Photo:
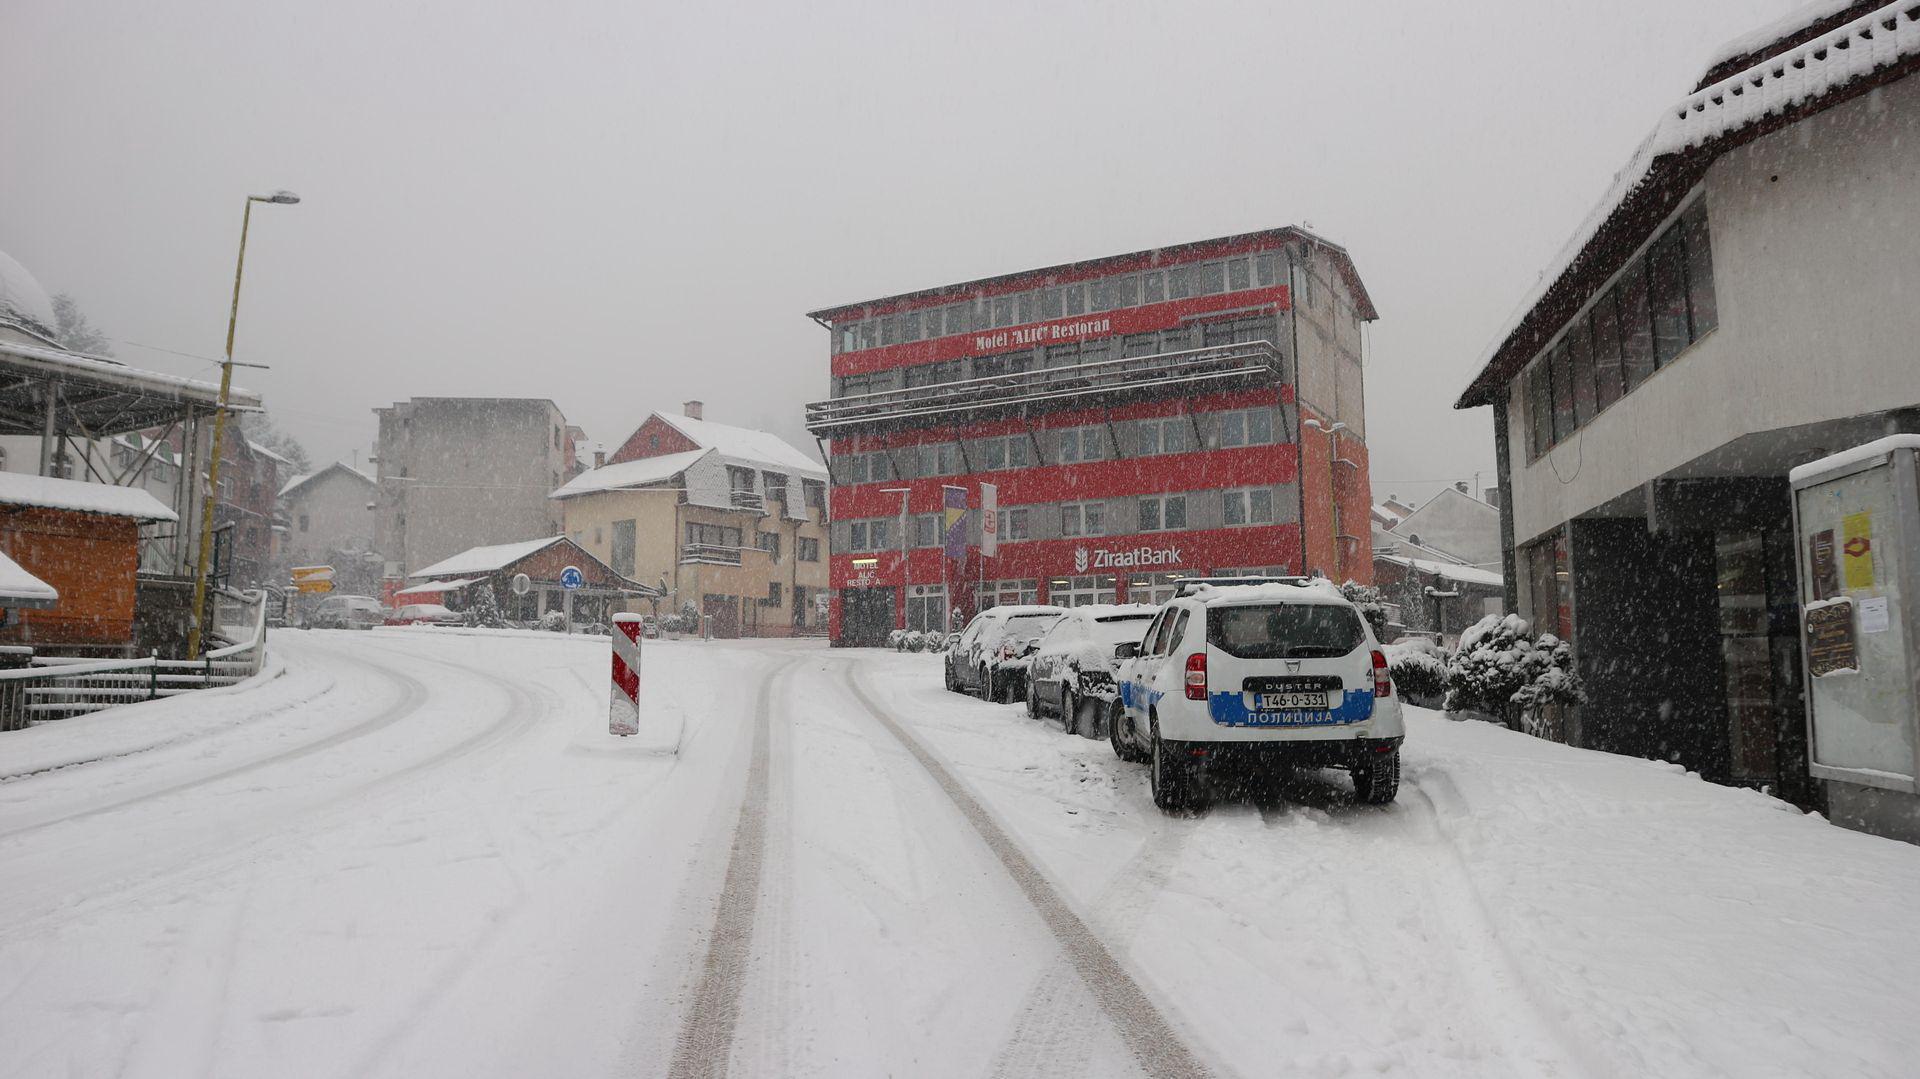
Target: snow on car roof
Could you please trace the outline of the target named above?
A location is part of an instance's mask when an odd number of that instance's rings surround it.
[[[1007,618],[1047,614],[1066,614],[1067,608],[1051,605],[1005,605],[988,609],[988,613]]]
[[[1129,603],[1125,604],[1093,604],[1076,606],[1069,610],[1069,616],[1076,618],[1082,618],[1093,621],[1103,621],[1119,619],[1150,618],[1159,610],[1157,605],[1143,603]]]
[[[1330,580],[1321,579],[1307,584],[1281,584],[1277,583],[1230,586],[1198,585],[1187,598],[1209,605],[1305,604],[1353,606]]]

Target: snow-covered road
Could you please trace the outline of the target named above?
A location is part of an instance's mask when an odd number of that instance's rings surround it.
[[[279,678],[0,737],[0,1075],[1347,1075],[1910,1075],[1920,1054],[1912,973],[1920,963],[1920,850],[1827,827],[1755,794],[1715,787],[1657,764],[1594,754],[1424,714],[1412,718],[1402,799],[1384,810],[1353,806],[1339,773],[1305,773],[1282,800],[1222,803],[1200,818],[1170,819],[1152,809],[1143,774],[1100,743],[940,689],[938,659],[776,642],[647,644],[641,738],[607,737],[605,640],[425,631],[276,634]]]

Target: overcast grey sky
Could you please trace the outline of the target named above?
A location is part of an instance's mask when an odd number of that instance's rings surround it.
[[[1046,264],[1303,221],[1350,250],[1382,314],[1371,330],[1367,390],[1375,494],[1418,495],[1493,467],[1489,414],[1449,409],[1493,333],[1667,104],[1689,91],[1715,44],[1792,9],[1789,0],[1488,0],[1475,4],[1344,2],[957,4],[242,3],[0,0],[1,245],[54,292],[72,292],[100,327],[120,341],[213,357],[221,346],[243,195],[286,186],[307,201],[256,213],[236,357],[273,366],[242,377],[320,460],[367,452],[374,407],[416,394],[549,396],[595,440],[618,442],[649,412],[703,397],[709,419],[770,428],[809,448],[800,407],[827,392],[827,337],[802,314],[820,306]],[[125,343],[120,358],[159,370],[212,373],[210,364]]]

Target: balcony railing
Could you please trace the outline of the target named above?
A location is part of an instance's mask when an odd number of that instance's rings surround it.
[[[765,500],[761,495],[750,490],[738,489],[732,489],[730,496],[731,504],[734,508],[756,512],[765,512]]]
[[[680,562],[684,564],[698,563],[728,565],[742,565],[742,548],[707,544],[690,543],[683,546]]]
[[[1272,343],[1257,341],[1146,356],[1116,359],[842,397],[807,405],[807,429],[817,437],[836,437],[864,430],[923,426],[928,423],[1085,405],[1165,392],[1193,393],[1273,383],[1287,379],[1285,360]]]

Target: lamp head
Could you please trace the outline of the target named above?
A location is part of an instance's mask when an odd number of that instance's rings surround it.
[[[273,192],[267,195],[257,195],[249,196],[249,200],[286,205],[298,204],[301,200],[297,195],[289,191],[282,189]]]

